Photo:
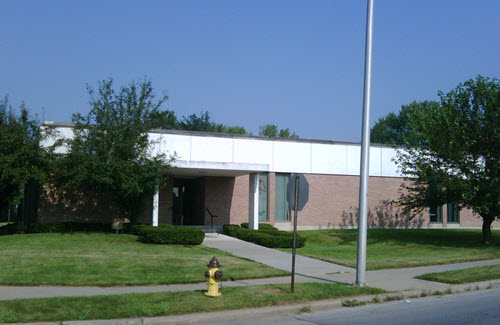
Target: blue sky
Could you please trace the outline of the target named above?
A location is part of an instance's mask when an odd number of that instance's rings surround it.
[[[259,125],[270,123],[289,128],[304,138],[359,142],[361,131],[366,4],[365,0],[331,1],[240,1],[12,1],[0,0],[0,9],[3,14],[0,23],[0,95],[9,94],[11,103],[17,106],[22,100],[40,119],[70,122],[72,113],[89,111],[86,83],[96,87],[97,81],[112,77],[118,86],[150,77],[157,93],[170,96],[164,108],[175,111],[179,117],[208,110],[217,122],[243,126],[256,135]],[[414,100],[436,99],[438,90],[449,91],[462,82],[479,74],[491,77],[500,77],[500,1],[494,0],[419,0],[376,0],[374,14],[372,125],[380,117]]]

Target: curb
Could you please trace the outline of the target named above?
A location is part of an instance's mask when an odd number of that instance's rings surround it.
[[[428,296],[440,296],[450,294],[456,294],[471,291],[484,290],[496,288],[500,288],[500,280],[489,281],[455,285],[451,285],[443,291],[442,287],[436,289],[420,290],[422,289],[384,293],[386,294],[359,296],[352,296],[329,300],[315,301],[290,305],[243,309],[180,315],[126,319],[97,320],[75,321],[49,322],[31,323],[39,325],[151,325],[174,324],[188,324],[196,322],[214,322],[224,320],[246,319],[255,317],[258,313],[259,316],[288,316],[325,310],[330,309],[341,308],[343,301],[357,302],[352,306],[357,306],[374,303],[375,298],[381,303],[398,300],[416,299]],[[17,325],[26,323],[11,323],[10,325]]]

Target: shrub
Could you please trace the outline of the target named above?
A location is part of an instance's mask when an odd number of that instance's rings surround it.
[[[278,229],[271,225],[266,223],[259,223],[259,227],[258,225],[259,230],[264,231],[278,231]],[[249,227],[249,223],[247,222],[245,222],[241,224],[241,227],[244,228],[248,229]]]
[[[264,226],[262,230],[255,230],[244,228],[249,225],[245,222],[242,227],[235,225],[223,225],[223,232],[228,235],[234,237],[263,246],[273,248],[293,248],[293,233],[278,230],[270,225]],[[296,247],[299,248],[304,246],[307,238],[297,235],[296,242]]]
[[[224,234],[229,235],[227,236],[237,237],[236,233],[237,233],[240,228],[241,230],[240,226],[231,224],[224,224],[222,228]]]
[[[130,232],[130,233],[135,235],[139,235],[139,233],[143,227],[148,226],[145,224],[136,224],[132,226],[131,225]]]
[[[30,228],[30,232],[35,233],[53,233],[58,232],[60,233],[65,232],[65,227],[63,223],[61,222],[56,222],[54,223],[42,223],[32,224]]]
[[[139,232],[145,227],[152,227],[151,225],[145,224],[134,224],[134,225],[130,227],[130,233],[135,235],[139,235]],[[161,224],[156,227],[161,228],[170,228],[168,229],[174,228],[174,226],[169,224]]]
[[[103,223],[96,223],[74,222],[52,222],[48,223],[34,223],[27,227],[25,225],[13,224],[9,224],[0,228],[0,235],[4,235],[20,233],[53,233],[82,232],[110,232],[112,228],[111,224]]]
[[[34,223],[30,225],[29,230],[30,233],[52,233],[57,232],[61,233],[74,232],[108,232],[112,231],[112,226],[108,223],[96,223],[74,222],[52,222],[50,223]]]
[[[204,241],[205,234],[202,230],[188,227],[175,227],[171,225],[162,225],[157,227],[143,225],[139,226],[134,226],[133,229],[140,238],[140,240],[146,243],[174,245],[199,245]]]
[[[26,226],[17,224],[11,223],[0,227],[0,235],[9,235],[21,233],[25,233],[26,231]]]

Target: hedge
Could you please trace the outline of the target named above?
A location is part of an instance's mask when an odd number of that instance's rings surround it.
[[[243,228],[237,225],[223,225],[223,232],[228,235],[234,237],[263,246],[271,248],[293,248],[293,233],[278,230],[270,225],[273,229],[266,227],[268,229],[258,230],[246,229],[242,223]],[[297,235],[296,240],[296,247],[299,248],[304,247],[307,238]]]
[[[111,232],[112,228],[111,224],[103,223],[95,223],[73,222],[53,222],[49,223],[34,223],[27,227],[25,225],[15,224],[10,224],[0,227],[0,235],[4,235],[24,233],[49,233],[88,232]]]
[[[29,233],[53,233],[57,232],[61,233],[74,232],[112,232],[112,225],[108,223],[95,223],[73,222],[54,222],[52,223],[36,223],[32,224],[29,228]]]
[[[278,229],[271,225],[266,223],[259,223],[258,228],[262,231],[279,231]],[[245,222],[241,224],[241,227],[244,228],[248,229],[249,227],[249,223],[247,222]]]
[[[162,225],[157,227],[142,225],[133,227],[133,232],[139,236],[140,240],[146,243],[174,245],[199,245],[204,241],[205,234],[202,230],[188,227],[174,227],[171,225]]]
[[[152,227],[151,225],[145,224],[136,224],[132,226],[130,230],[130,233],[135,235],[139,235],[139,232],[145,227]],[[156,227],[158,228],[174,228],[174,226],[169,224],[161,224]]]
[[[0,235],[10,235],[20,233],[25,233],[26,231],[26,227],[23,225],[19,225],[12,223],[0,227]]]

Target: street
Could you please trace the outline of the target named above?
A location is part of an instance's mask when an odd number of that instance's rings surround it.
[[[398,301],[382,304],[374,304],[352,308],[341,308],[287,317],[283,316],[255,317],[251,319],[235,319],[210,323],[204,322],[206,324],[262,325],[271,324],[309,325],[314,324],[322,325],[373,324],[395,325],[408,324],[492,324],[500,324],[500,309],[498,305],[500,298],[500,289],[487,290],[470,292],[454,295],[438,296],[412,299],[408,302]]]

